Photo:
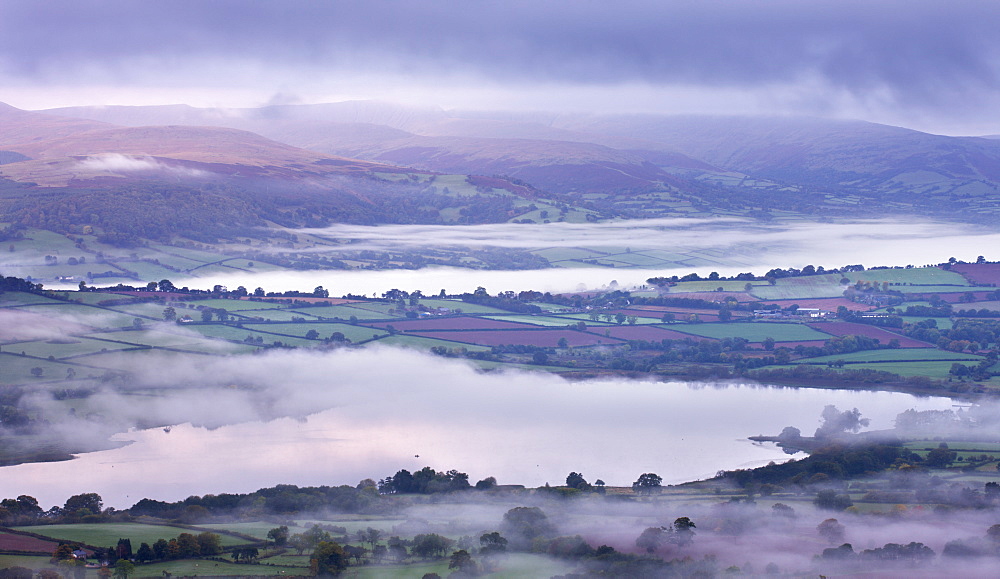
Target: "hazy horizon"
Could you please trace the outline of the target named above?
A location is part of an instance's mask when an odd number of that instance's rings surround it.
[[[0,102],[31,110],[80,105],[188,104],[193,106],[236,107],[373,99],[446,109],[619,113],[793,115],[865,120],[947,135],[1000,134],[1000,122],[990,113],[1000,102],[1000,40],[993,32],[1000,17],[1000,6],[969,0],[950,3],[886,1],[879,2],[705,1],[598,3],[450,2],[441,0],[420,3],[348,2],[313,4],[211,2],[35,2],[16,0],[0,5]]]

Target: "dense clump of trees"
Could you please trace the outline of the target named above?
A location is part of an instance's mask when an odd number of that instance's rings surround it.
[[[772,463],[756,469],[742,469],[720,472],[718,478],[731,481],[744,488],[750,485],[772,484],[779,485],[807,485],[811,483],[824,483],[832,479],[839,480],[860,476],[885,470],[893,466],[898,461],[919,464],[924,461],[921,457],[905,448],[899,442],[853,445],[835,444],[818,449],[809,456],[800,460],[793,460],[780,464]]]
[[[445,492],[468,490],[474,487],[470,486],[468,474],[454,470],[450,470],[446,472],[438,472],[428,466],[414,473],[403,469],[394,474],[379,481],[378,486],[379,492],[386,494],[431,494]]]

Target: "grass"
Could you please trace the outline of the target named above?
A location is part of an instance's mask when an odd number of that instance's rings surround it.
[[[310,331],[314,330],[319,333],[319,339],[328,338],[332,333],[337,332],[343,333],[345,337],[353,342],[358,342],[372,339],[373,335],[385,335],[384,331],[374,328],[341,323],[274,323],[257,325],[245,322],[244,327],[258,330],[262,332],[268,332],[303,337]]]
[[[463,313],[474,314],[511,313],[509,311],[492,307],[464,302],[459,300],[433,299],[421,299],[419,304],[432,308],[447,308],[451,310],[460,309]]]
[[[5,292],[0,295],[0,307],[13,305],[48,304],[65,304],[70,303],[41,295],[21,292]]]
[[[186,532],[197,535],[200,531],[165,525],[152,525],[137,523],[105,523],[89,524],[72,524],[46,525],[20,527],[13,527],[17,530],[27,531],[48,537],[96,546],[109,546],[117,544],[119,538],[129,538],[133,545],[133,549],[137,549],[141,542],[145,542],[151,545],[160,538],[168,540]],[[221,542],[223,546],[246,544],[245,540],[221,534]]]
[[[839,282],[840,274],[825,274],[795,278],[786,278],[778,279],[775,285],[754,285],[750,294],[763,300],[795,299],[841,297],[845,289]]]
[[[720,339],[728,337],[741,337],[753,342],[758,342],[768,337],[772,337],[776,342],[792,341],[827,340],[830,336],[801,324],[738,322],[740,323],[721,323],[699,324],[671,325],[670,329],[699,336]]]
[[[309,576],[309,567],[294,568],[263,565],[247,565],[196,559],[137,565],[133,577],[163,577],[165,571],[176,577],[195,577],[199,575],[265,576]]]
[[[0,383],[10,384],[14,383],[28,385],[36,384],[40,385],[48,381],[65,378],[68,370],[72,365],[53,362],[43,359],[24,357],[5,351],[0,354]],[[31,370],[36,367],[42,368],[43,372],[42,377],[36,378],[31,374]],[[78,374],[83,373],[80,369],[76,368]],[[5,349],[11,347],[5,345]]]
[[[353,316],[360,320],[387,319],[395,318],[398,316],[391,316],[386,313],[364,309],[347,305],[340,305],[336,306],[325,306],[304,308],[300,311],[307,312],[312,316],[330,319],[338,318],[344,320],[348,320]]]
[[[129,348],[129,345],[111,343],[85,337],[66,338],[75,342],[71,343],[53,343],[46,341],[38,341],[9,344],[2,346],[3,351],[18,354],[22,352],[29,356],[35,356],[45,358],[51,355],[58,359],[100,352],[104,350],[119,350]]]
[[[832,362],[840,360],[847,362],[877,362],[943,360],[979,362],[983,357],[970,354],[957,353],[930,348],[903,348],[899,349],[891,349],[871,350],[809,358],[798,361],[797,363]]]
[[[938,293],[947,293],[973,291],[975,290],[982,291],[992,291],[992,288],[959,287],[946,285],[930,285],[926,286],[904,285],[892,286],[890,289],[899,291],[905,294]]]
[[[282,304],[245,300],[213,299],[187,301],[184,303],[216,309],[223,309],[229,311],[236,312],[246,310],[256,310],[282,308],[286,306]]]
[[[568,325],[575,324],[581,320],[567,317],[553,316],[527,315],[511,315],[507,316],[497,315],[488,315],[483,317],[496,320],[530,324],[538,326],[555,327],[564,327]]]
[[[935,362],[921,361],[914,361],[910,362],[901,361],[897,362],[872,363],[852,364],[845,368],[850,370],[864,369],[879,370],[894,373],[903,376],[926,376],[932,378],[944,379],[950,377],[949,370],[954,362],[950,361]],[[976,364],[965,364],[971,368]]]
[[[422,337],[397,334],[397,335],[382,338],[377,341],[378,344],[428,350],[433,347],[444,347],[452,349],[459,348],[464,348],[469,351],[491,351],[490,347],[476,345]]]
[[[26,311],[52,317],[72,317],[75,322],[97,328],[118,328],[131,326],[135,317],[103,308],[79,304],[59,303],[55,305],[30,305],[19,309],[19,311]]]
[[[906,284],[970,286],[970,283],[964,277],[957,273],[934,267],[925,268],[864,270],[860,272],[851,272],[842,274],[854,283],[860,281],[864,282],[897,283]],[[953,291],[962,291],[962,288],[953,288]]]

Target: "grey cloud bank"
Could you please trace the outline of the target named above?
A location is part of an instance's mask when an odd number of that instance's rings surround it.
[[[312,102],[338,96],[411,100],[460,107],[510,105],[541,108],[556,103],[575,109],[618,111],[808,114],[847,116],[956,130],[993,130],[984,113],[1000,102],[1000,40],[994,32],[1000,17],[1000,5],[969,0],[945,3],[925,1],[837,2],[752,1],[596,2],[262,2],[33,2],[17,0],[0,5],[0,79],[22,107],[34,96],[51,104],[94,104],[70,101],[105,94],[107,103],[187,92],[201,102],[226,100],[242,92],[243,104],[301,97]],[[44,89],[82,87],[75,95],[44,95]]]

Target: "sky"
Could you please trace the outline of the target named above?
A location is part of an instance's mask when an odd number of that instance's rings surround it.
[[[3,0],[0,11],[0,101],[25,109],[88,104],[184,104],[231,107],[373,99],[442,108],[734,114],[803,115],[863,119],[947,134],[1000,134],[1000,119],[991,113],[1000,105],[1000,3],[977,0],[795,0],[469,1],[256,1]]]

